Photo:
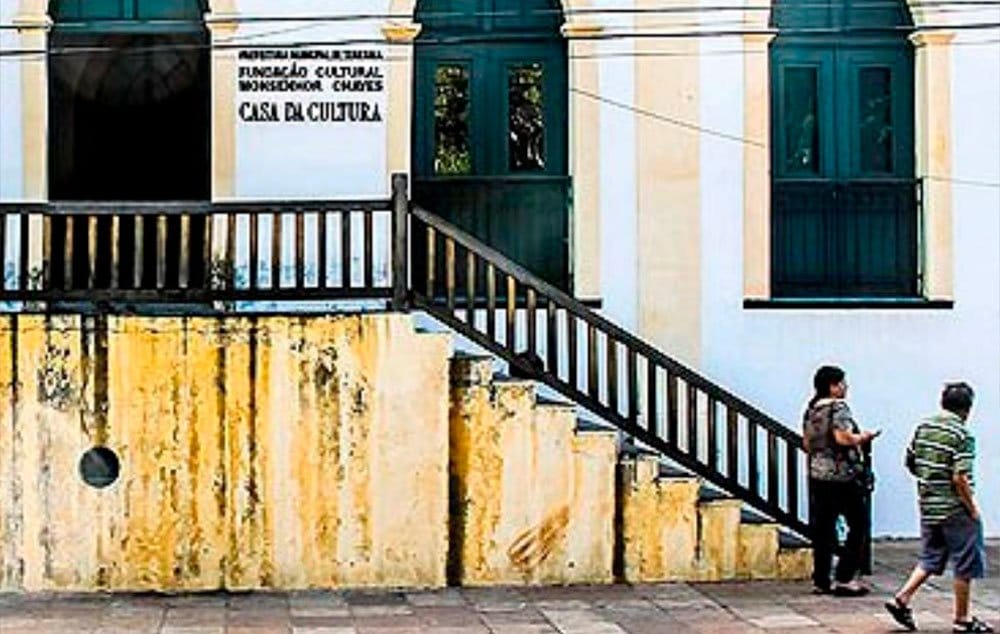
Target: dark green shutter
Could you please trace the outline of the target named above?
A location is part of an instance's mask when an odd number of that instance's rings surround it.
[[[187,25],[189,31],[202,28],[203,17],[208,9],[205,0],[51,0],[50,13],[58,29],[91,32],[153,32],[162,31],[177,32]]]
[[[803,0],[777,3],[771,16],[780,33],[771,45],[772,167],[772,286],[775,297],[844,297],[911,296],[917,293],[918,197],[914,175],[913,54],[906,32],[911,25],[905,5],[899,2],[855,6],[842,2],[824,5]]]
[[[462,227],[536,274],[563,288],[569,288],[569,184],[567,147],[568,91],[566,42],[559,30],[563,18],[558,3],[551,0],[432,0],[419,3],[415,19],[424,26],[416,49],[413,160],[415,201]]]

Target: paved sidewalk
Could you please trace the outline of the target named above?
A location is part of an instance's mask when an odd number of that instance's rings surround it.
[[[137,595],[105,597],[0,595],[0,633],[5,634],[89,633],[226,634],[342,634],[430,632],[440,634],[538,634],[556,632],[567,634],[779,632],[897,632],[881,605],[912,565],[916,544],[910,541],[878,544],[876,572],[872,579],[876,592],[868,598],[850,599],[811,596],[808,583],[652,584],[648,585],[552,588],[452,589],[429,592],[365,592],[160,596]],[[925,587],[914,608],[922,632],[950,632],[950,579],[942,578]],[[997,577],[997,544],[990,545],[990,578],[974,587],[975,613],[995,624],[1000,622],[1000,581]]]

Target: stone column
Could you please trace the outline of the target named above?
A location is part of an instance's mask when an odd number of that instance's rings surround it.
[[[421,25],[408,20],[394,20],[383,25],[382,32],[389,46],[387,88],[387,147],[386,162],[387,174],[391,175],[396,173],[409,174],[411,157],[414,50],[413,42],[421,31]]]
[[[563,35],[568,39],[569,69],[569,143],[570,171],[573,181],[572,242],[573,283],[576,296],[585,299],[600,298],[601,292],[600,237],[601,233],[600,210],[600,103],[595,97],[600,93],[598,47],[595,39],[604,29],[599,25],[571,21],[562,28]]]
[[[953,224],[952,213],[952,185],[950,179],[952,171],[951,52],[950,45],[955,33],[944,31],[915,32],[910,38],[915,47],[915,116],[917,175],[923,179],[922,249],[921,266],[923,281],[923,295],[929,299],[952,300],[954,292]]]
[[[232,199],[236,194],[236,50],[215,48],[233,38],[239,27],[234,14],[211,13],[206,16],[205,21],[211,35],[212,50],[211,55],[211,195],[213,201]],[[233,263],[227,261],[228,245],[227,219],[222,216],[213,216],[211,220],[211,262],[209,274],[213,287],[219,287]]]
[[[17,29],[22,50],[39,51],[38,55],[27,55],[20,61],[21,77],[21,109],[23,185],[23,199],[31,201],[48,201],[48,68],[47,61],[48,35],[53,23],[44,12],[44,7],[31,7],[38,12],[22,13],[14,18],[14,25]],[[43,245],[44,220],[42,215],[32,214],[28,220],[27,227],[21,225],[20,230],[29,232],[28,276],[30,289],[37,289],[41,287],[44,262]]]
[[[744,298],[765,299],[770,298],[770,186],[770,152],[771,148],[769,98],[770,87],[769,68],[769,45],[774,37],[774,33],[754,33],[743,36],[744,56],[744,137],[749,141],[744,145],[743,228]]]

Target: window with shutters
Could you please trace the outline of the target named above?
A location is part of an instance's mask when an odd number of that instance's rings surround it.
[[[918,274],[919,183],[915,180],[913,50],[908,38],[913,26],[905,2],[840,1],[827,4],[804,0],[781,0],[775,4],[771,21],[779,32],[770,49],[772,134],[772,295],[777,298],[876,297],[912,297],[920,293]]]

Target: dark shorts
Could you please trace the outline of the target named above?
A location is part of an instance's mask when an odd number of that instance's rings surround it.
[[[922,545],[919,560],[920,567],[927,572],[937,575],[942,575],[950,558],[952,562],[954,576],[961,579],[983,578],[985,566],[982,523],[972,519],[966,512],[962,511],[937,524],[923,524],[921,528]]]

